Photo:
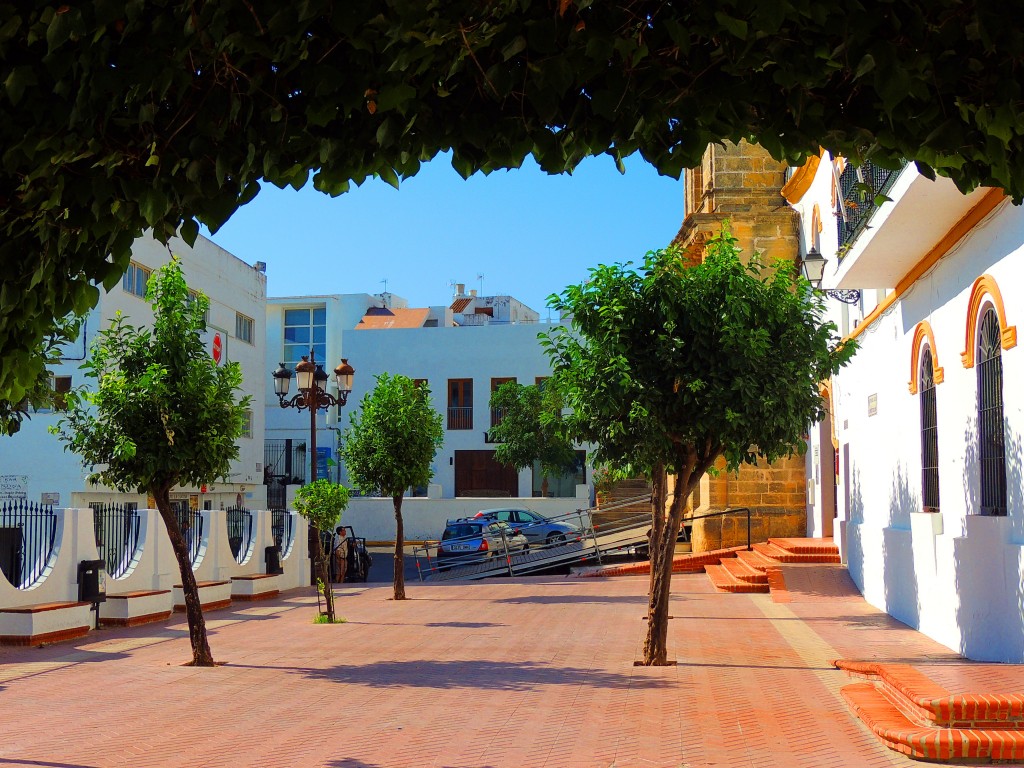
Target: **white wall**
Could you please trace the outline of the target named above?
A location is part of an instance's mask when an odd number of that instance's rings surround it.
[[[560,517],[589,507],[585,486],[581,486],[584,498],[465,498],[449,499],[405,498],[402,505],[403,528],[406,541],[439,540],[448,520],[472,516],[481,510],[502,507],[527,508],[547,517]],[[368,541],[394,542],[396,535],[396,524],[392,499],[388,497],[358,497],[351,500],[348,508],[341,515],[342,524],[353,526],[357,536],[365,537]]]
[[[974,280],[984,273],[993,276],[1001,288],[1010,326],[1021,322],[1019,290],[1024,283],[1024,211],[1005,202],[958,244],[860,336],[861,347],[852,364],[833,379],[840,450],[849,445],[851,484],[839,497],[848,519],[845,544],[851,575],[869,602],[970,658],[1024,663],[1024,502],[1022,496],[1023,363],[1019,347],[1002,351],[1004,414],[1006,429],[1008,512],[1004,519],[977,516],[980,478],[976,447],[977,369],[964,369],[960,355],[964,349],[969,297]],[[934,332],[936,364],[944,370],[944,381],[936,387],[939,439],[940,514],[921,513],[920,397],[909,392],[913,335],[918,322],[928,320]],[[877,415],[868,416],[868,399],[877,397]],[[947,229],[955,222],[935,222],[935,226]]]
[[[225,360],[239,362],[243,376],[242,395],[252,395],[253,428],[251,437],[239,439],[239,458],[232,465],[228,481],[211,485],[204,499],[216,507],[235,503],[239,495],[250,508],[265,506],[265,490],[262,478],[265,409],[260,406],[264,402],[268,376],[265,371],[266,301],[266,276],[205,238],[199,236],[193,249],[177,237],[170,242],[171,251],[180,258],[188,286],[210,297],[209,336],[217,329],[223,332]],[[58,493],[57,507],[105,500],[136,501],[145,507],[145,496],[122,495],[107,489],[86,486],[86,473],[76,455],[65,451],[62,443],[46,429],[57,422],[60,414],[36,413],[15,436],[0,438],[0,476],[25,477],[25,499],[38,503],[43,493]],[[64,350],[64,362],[53,370],[56,375],[71,375],[73,387],[88,382],[78,367],[98,331],[107,327],[119,309],[136,326],[148,325],[152,319],[151,308],[144,300],[124,290],[119,282],[109,293],[102,294],[97,308],[88,316],[82,338]],[[153,270],[170,261],[168,248],[146,236],[134,242],[132,260]],[[254,320],[252,345],[235,338],[236,311]],[[199,494],[199,488],[179,489]]]

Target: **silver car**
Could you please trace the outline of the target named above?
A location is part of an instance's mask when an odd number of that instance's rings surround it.
[[[579,541],[581,537],[579,527],[567,521],[549,519],[529,509],[516,507],[517,508],[498,508],[482,510],[476,514],[475,519],[492,519],[507,523],[511,527],[519,530],[533,546],[557,546],[570,542]]]
[[[440,570],[445,570],[449,567],[483,561],[504,553],[506,545],[509,553],[520,553],[528,551],[530,547],[527,538],[512,526],[492,518],[468,518],[448,521],[437,548],[437,559]]]

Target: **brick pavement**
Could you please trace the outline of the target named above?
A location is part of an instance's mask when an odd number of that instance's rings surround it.
[[[346,625],[314,625],[315,597],[298,593],[210,614],[211,644],[220,667],[200,670],[180,665],[190,657],[186,627],[180,616],[156,625],[96,632],[78,641],[37,649],[0,649],[0,766],[317,766],[357,768],[384,766],[604,768],[738,766],[901,766],[917,764],[888,750],[852,717],[837,690],[851,681],[828,663],[835,657],[915,660],[971,677],[968,667],[1019,690],[1020,668],[957,664],[955,655],[845,593],[835,572],[786,572],[788,603],[774,603],[769,595],[717,594],[701,573],[674,576],[670,637],[673,668],[634,667],[642,648],[648,578],[577,579],[535,577],[466,584],[408,585],[409,601],[389,601],[390,587],[339,589],[338,607]]]

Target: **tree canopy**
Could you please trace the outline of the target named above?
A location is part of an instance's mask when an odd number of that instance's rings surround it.
[[[696,165],[709,142],[752,140],[779,159],[798,164],[820,148],[885,166],[906,158],[953,179],[964,190],[985,184],[1004,188],[1018,201],[1024,196],[1024,121],[1020,78],[1024,33],[1007,19],[1005,5],[961,0],[903,0],[882,4],[793,0],[695,2],[558,0],[453,0],[435,5],[417,0],[305,0],[295,3],[237,0],[209,3],[100,0],[82,5],[6,4],[0,14],[0,276],[0,397],[18,403],[44,365],[33,352],[59,316],[87,310],[127,267],[131,241],[148,228],[163,242],[177,231],[191,242],[201,222],[215,231],[236,208],[256,196],[261,182],[300,187],[312,177],[316,188],[335,195],[375,175],[396,185],[441,151],[451,150],[453,166],[463,175],[517,166],[530,154],[550,173],[570,171],[587,155],[607,154],[618,160],[637,151],[666,175]]]
[[[523,385],[513,381],[503,383],[491,396],[489,404],[491,409],[501,413],[500,422],[489,429],[489,439],[495,443],[495,460],[521,470],[533,467],[535,461],[539,462],[541,470],[544,474],[543,489],[546,494],[548,478],[561,476],[576,469],[577,456],[574,444],[565,435],[561,425],[562,400],[554,386]]]
[[[804,449],[807,430],[825,414],[818,386],[848,361],[856,346],[850,343],[839,347],[835,324],[823,322],[823,301],[795,271],[791,261],[766,268],[755,253],[748,264],[741,262],[736,238],[725,229],[709,240],[707,258],[697,266],[688,266],[674,248],[648,253],[640,270],[629,264],[592,268],[589,280],[552,297],[552,307],[572,318],[571,328],[557,327],[544,336],[556,380],[570,413],[563,419],[572,438],[595,444],[595,461],[641,469],[653,480],[651,550],[652,585],[645,664],[666,664],[668,602],[674,546],[686,502],[700,479],[722,455],[731,470],[762,457],[769,461]],[[670,505],[666,508],[667,474],[677,476]]]

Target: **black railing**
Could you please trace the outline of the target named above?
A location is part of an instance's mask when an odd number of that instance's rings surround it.
[[[193,567],[197,565],[201,548],[203,533],[203,517],[201,511],[189,509],[187,500],[183,502],[172,503],[181,531],[189,551],[190,561]]]
[[[241,507],[228,507],[226,511],[226,522],[230,547],[236,562],[240,564],[246,562],[251,554],[254,542],[253,535],[253,516],[249,510]]]
[[[746,547],[749,552],[751,549],[751,510],[747,507],[741,507],[739,508],[730,508],[722,511],[689,517],[684,517],[682,522],[684,525],[692,521],[706,518],[722,516],[739,512],[746,512],[747,534],[747,540]]]
[[[300,485],[306,483],[306,443],[299,441],[294,441],[290,439],[271,439],[265,441],[264,450],[264,482],[270,486],[272,479],[279,486],[294,484]]]
[[[104,559],[106,573],[115,580],[125,575],[138,550],[140,527],[140,519],[136,507],[112,504],[89,504],[93,511],[95,539],[100,556]]]
[[[867,226],[877,207],[875,200],[878,195],[885,195],[893,185],[901,170],[892,170],[879,168],[868,161],[859,166],[847,165],[839,178],[841,202],[838,225],[838,242],[840,258],[845,254],[845,250]]]
[[[272,523],[272,533],[275,544],[281,551],[282,557],[286,557],[290,554],[293,543],[293,517],[289,512],[279,509],[271,509]]]
[[[22,589],[31,587],[40,579],[53,552],[56,535],[56,515],[51,507],[18,500],[6,502],[0,507],[0,570],[14,587]]]
[[[491,408],[490,410],[491,428],[495,427],[501,424],[505,415],[506,409],[502,408]]]
[[[473,428],[473,409],[470,405],[469,407],[448,407],[448,413],[447,426],[448,430],[468,430]]]

